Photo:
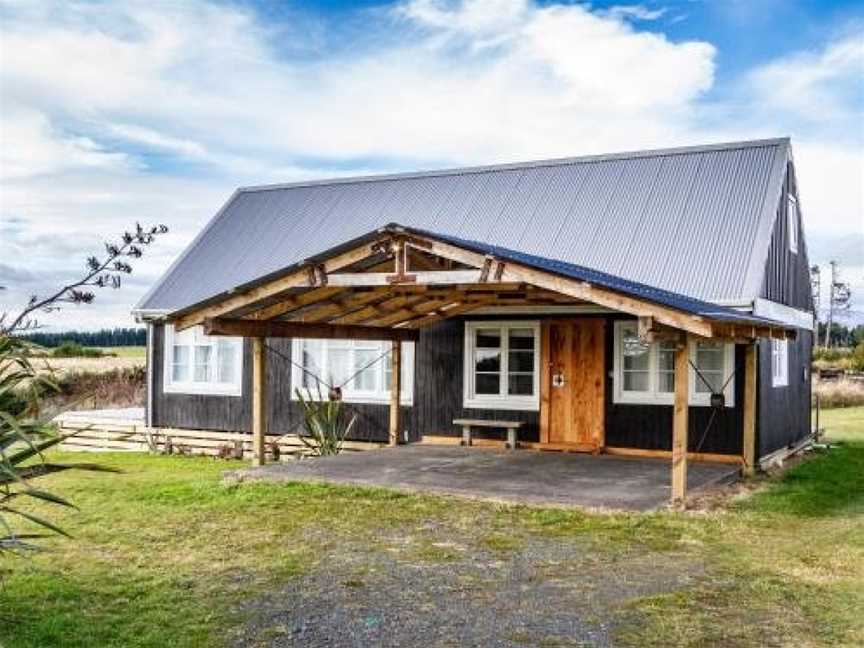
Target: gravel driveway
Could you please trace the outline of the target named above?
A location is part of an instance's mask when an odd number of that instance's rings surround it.
[[[534,537],[514,551],[470,551],[458,541],[436,541],[426,546],[423,560],[407,560],[404,552],[347,552],[335,563],[327,562],[282,589],[248,603],[244,610],[252,617],[236,639],[235,646],[367,647],[426,646],[612,646],[615,627],[625,618],[628,601],[638,597],[669,592],[689,585],[703,576],[701,565],[676,559],[670,568],[658,569],[660,557],[648,551],[611,561],[586,544],[567,540]],[[670,566],[668,554],[661,561]]]

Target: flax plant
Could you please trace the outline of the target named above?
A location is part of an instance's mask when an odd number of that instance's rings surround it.
[[[319,382],[317,391],[318,399],[314,400],[304,395],[301,389],[296,389],[296,395],[303,411],[305,435],[301,434],[300,439],[314,456],[336,455],[341,452],[344,440],[350,432],[356,420],[355,414],[346,423],[343,402],[337,395],[331,394],[328,398],[324,399]]]

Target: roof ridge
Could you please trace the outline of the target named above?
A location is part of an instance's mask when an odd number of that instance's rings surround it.
[[[295,188],[420,178],[514,170],[628,159],[633,159],[691,154],[721,150],[732,150],[782,145],[790,143],[790,137],[782,137],[663,148],[569,157],[543,159],[539,160],[437,169],[421,171],[337,177],[304,180],[293,182],[246,186],[237,188],[237,193],[290,189]]]

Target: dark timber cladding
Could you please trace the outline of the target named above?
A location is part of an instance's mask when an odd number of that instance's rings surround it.
[[[464,322],[473,319],[538,320],[537,316],[479,316],[443,320],[420,332],[415,352],[414,407],[401,407],[403,426],[413,441],[424,435],[459,436],[452,420],[459,418],[522,421],[525,425],[519,432],[519,440],[539,442],[539,412],[535,410],[504,410],[463,408],[464,344]],[[251,355],[249,342],[244,346],[243,397],[209,396],[162,393],[164,328],[154,325],[154,425],[159,426],[238,431],[249,431],[251,418]],[[607,320],[604,346],[606,357],[605,422],[606,446],[670,451],[673,407],[669,405],[615,404],[613,382],[609,372],[613,366],[614,321],[620,316],[594,315]],[[690,406],[688,420],[688,450],[694,452],[740,455],[742,451],[744,368],[744,346],[738,345],[735,354],[735,405],[719,411],[710,426],[711,408]],[[302,423],[301,411],[292,396],[290,353],[291,339],[269,339],[267,365],[268,403],[268,426],[271,433],[284,433],[296,430]],[[351,439],[387,442],[388,404],[345,403],[347,410],[358,415]],[[766,439],[785,438],[785,424],[797,416],[793,409],[788,416],[761,430],[760,446],[763,455]],[[504,439],[503,430],[475,430],[477,438]],[[768,366],[770,385],[770,345],[766,340],[760,363],[763,373]],[[793,403],[797,395],[789,394],[785,403]],[[790,389],[794,369],[790,355]]]
[[[813,334],[808,331],[800,331],[797,339],[788,341],[788,386],[774,387],[772,380],[772,365],[771,342],[766,340],[759,341],[759,397],[757,407],[757,432],[758,454],[762,456],[795,443],[805,437],[810,431],[811,388],[810,368],[812,356]],[[773,229],[760,297],[811,313],[813,308],[807,252],[800,217],[797,223],[798,231],[798,253],[791,252],[789,244],[788,194],[798,196],[793,164],[789,163]]]
[[[154,395],[152,406],[153,425],[157,427],[169,427],[210,430],[251,432],[252,357],[250,340],[245,341],[241,397],[207,395],[165,393],[163,389],[164,375],[164,325],[153,325],[153,367]],[[292,367],[290,363],[292,341],[288,339],[269,339],[266,343],[268,348],[266,373],[268,430],[272,434],[298,432],[303,424],[302,412],[296,401],[292,400],[293,388],[291,383]],[[384,404],[345,403],[347,414],[358,416],[349,440],[387,442],[388,406]],[[411,408],[402,406],[402,417],[411,417]],[[411,431],[412,427],[409,422],[406,426]]]
[[[790,162],[783,184],[782,194],[777,209],[777,216],[774,225],[765,270],[763,284],[760,297],[812,313],[813,307],[807,251],[800,216],[797,222],[798,234],[798,253],[792,253],[789,246],[789,220],[788,216],[789,204],[788,195],[797,196],[797,191],[793,167]]]

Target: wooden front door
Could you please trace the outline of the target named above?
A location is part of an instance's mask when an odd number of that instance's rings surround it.
[[[604,446],[605,320],[601,318],[579,318],[581,319],[551,320],[543,322],[541,345],[541,442],[569,446],[576,450],[595,451]]]

